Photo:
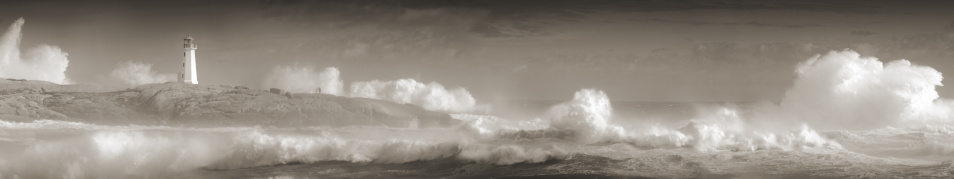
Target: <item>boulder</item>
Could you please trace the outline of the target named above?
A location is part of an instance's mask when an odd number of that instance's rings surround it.
[[[271,88],[270,87],[269,92],[276,94],[280,94],[279,95],[283,94],[284,90],[277,88]]]

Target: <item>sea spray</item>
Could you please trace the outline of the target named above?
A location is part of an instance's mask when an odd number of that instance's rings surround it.
[[[851,50],[831,52],[813,57],[800,64],[796,71],[798,76],[793,85],[787,92],[780,105],[781,110],[793,119],[806,122],[814,127],[828,130],[849,129],[873,129],[891,126],[922,124],[926,122],[939,123],[949,123],[951,104],[940,98],[934,88],[941,85],[942,74],[930,67],[915,65],[906,60],[897,60],[884,64],[875,57],[864,57]]]
[[[453,88],[446,88],[438,82],[423,83],[409,78],[390,81],[380,81],[378,80],[353,82],[350,87],[350,96],[377,99],[387,100],[398,103],[408,103],[418,105],[429,110],[457,112],[468,112],[474,110],[476,106],[476,101],[467,89],[461,87]]]
[[[69,65],[68,54],[56,46],[42,44],[25,51],[21,51],[20,44],[23,35],[22,31],[25,21],[23,18],[19,18],[11,24],[7,31],[0,37],[0,78],[10,78],[48,81],[60,84],[70,84],[72,82],[65,73]]]
[[[28,123],[0,121],[0,127],[12,140],[5,141],[0,147],[4,151],[14,151],[0,154],[0,175],[7,177],[14,175],[27,178],[86,177],[127,178],[171,176],[178,173],[204,169],[211,170],[226,170],[297,163],[314,163],[328,161],[340,161],[358,163],[402,163],[452,158],[460,161],[502,165],[526,162],[533,163],[568,157],[569,153],[553,145],[527,145],[492,142],[477,143],[472,140],[459,140],[463,135],[440,138],[421,137],[448,134],[446,130],[403,130],[371,127],[327,130],[288,130],[277,128],[250,127],[246,128],[191,128],[124,126],[105,126],[83,123],[42,120]],[[44,136],[9,134],[44,132]],[[44,131],[62,131],[63,128],[70,130],[56,133]]]
[[[567,102],[555,105],[548,112],[545,118],[549,120],[550,127],[557,130],[569,130],[575,132],[580,142],[589,143],[618,140],[623,136],[623,130],[621,127],[609,124],[613,112],[609,98],[603,91],[595,89],[582,89],[574,94],[573,99]]]
[[[671,121],[676,124],[653,124],[638,118],[622,118],[614,114],[609,95],[599,89],[581,89],[569,99],[532,119],[509,119],[491,115],[453,114],[462,125],[439,128],[398,128],[374,126],[299,128],[255,127],[192,128],[162,126],[115,126],[48,120],[21,122],[0,121],[0,176],[28,178],[174,178],[183,172],[206,171],[220,172],[251,171],[257,168],[280,167],[296,164],[313,164],[307,171],[322,169],[330,163],[347,163],[359,167],[411,165],[416,162],[449,161],[470,172],[499,165],[518,167],[546,165],[546,171],[585,173],[594,171],[617,174],[628,173],[640,176],[691,177],[701,173],[746,173],[740,169],[756,168],[776,173],[818,171],[835,174],[819,176],[868,176],[889,173],[899,167],[922,167],[918,171],[934,177],[950,176],[949,165],[927,165],[923,162],[873,156],[911,157],[920,159],[947,160],[953,152],[954,130],[946,123],[949,100],[937,98],[933,87],[939,84],[939,73],[904,61],[885,64],[843,51],[810,59],[799,70],[797,82],[780,104],[760,103],[749,106],[726,104],[699,104],[695,116],[685,121]],[[876,129],[852,130],[848,123],[869,122]],[[838,112],[856,112],[874,110],[886,116],[867,116]],[[818,106],[827,100],[844,100]],[[825,107],[835,107],[846,111],[831,111]],[[449,101],[438,95],[436,101]]]

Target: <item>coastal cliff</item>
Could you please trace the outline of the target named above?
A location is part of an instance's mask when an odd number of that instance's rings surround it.
[[[268,91],[221,85],[199,85],[171,82],[160,84],[149,84],[123,90],[111,90],[81,85],[60,85],[43,81],[0,79],[0,120],[15,121],[28,121],[44,119],[110,124],[159,124],[174,125],[179,124],[240,125],[289,126],[370,126],[407,127],[411,128],[422,127],[453,126],[459,122],[445,113],[429,111],[415,105],[394,103],[389,101],[372,99],[343,97],[325,94],[309,94],[273,93]]]

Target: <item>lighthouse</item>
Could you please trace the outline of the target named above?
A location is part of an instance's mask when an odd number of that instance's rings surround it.
[[[193,43],[194,39],[189,34],[184,40],[183,48],[184,48],[182,68],[183,66],[183,73],[180,73],[178,81],[181,82],[194,84],[198,84],[197,78],[196,63],[196,57],[195,50],[197,49],[197,45]]]

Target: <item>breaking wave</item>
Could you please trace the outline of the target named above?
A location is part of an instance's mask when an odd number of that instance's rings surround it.
[[[492,143],[460,142],[458,134],[442,138],[428,137],[437,134],[456,133],[451,129],[414,131],[402,129],[370,128],[336,129],[287,129],[254,127],[244,128],[187,128],[132,126],[104,126],[74,122],[42,120],[28,123],[0,122],[0,126],[3,130],[0,151],[18,151],[0,154],[0,174],[12,174],[25,178],[91,177],[137,177],[164,176],[198,169],[223,170],[297,163],[312,163],[326,161],[341,161],[357,163],[401,163],[451,158],[463,161],[503,165],[525,162],[536,163],[556,158],[560,159],[568,156],[567,152],[553,145],[526,145],[502,143]],[[393,138],[394,134],[407,135]]]

